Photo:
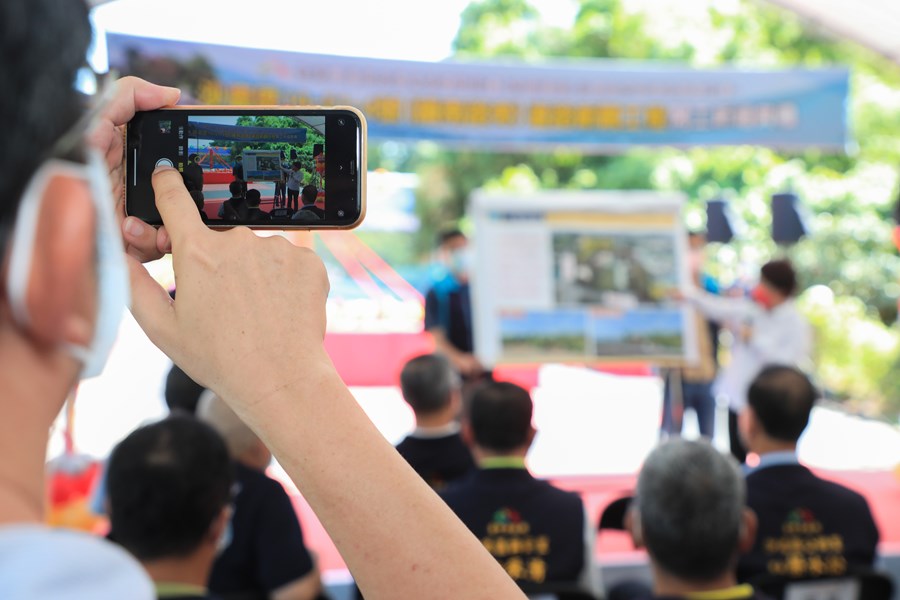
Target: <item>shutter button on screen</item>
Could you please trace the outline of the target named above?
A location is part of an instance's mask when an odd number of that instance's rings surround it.
[[[155,165],[157,168],[165,166],[166,167],[174,167],[173,163],[170,159],[166,158],[162,158],[157,161]]]

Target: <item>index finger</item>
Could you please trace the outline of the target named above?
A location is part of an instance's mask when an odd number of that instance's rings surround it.
[[[152,186],[154,190],[156,205],[174,247],[178,246],[180,241],[208,230],[204,224],[196,205],[185,187],[181,174],[175,169],[171,167],[156,168],[152,176]]]
[[[132,119],[137,111],[153,110],[173,105],[178,101],[181,92],[176,88],[160,86],[136,77],[128,76],[115,81],[116,91],[114,96],[103,112],[104,117],[108,119],[116,126],[123,125]]]

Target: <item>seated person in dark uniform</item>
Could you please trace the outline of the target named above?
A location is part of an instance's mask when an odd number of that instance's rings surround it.
[[[595,593],[592,544],[595,534],[586,517],[582,500],[577,494],[559,489],[531,475],[525,466],[525,457],[536,434],[532,424],[533,405],[529,393],[519,386],[504,382],[486,382],[476,388],[468,404],[463,423],[463,435],[471,445],[478,468],[467,477],[449,487],[440,494],[451,508],[520,586],[553,582],[578,584]]]
[[[319,221],[325,218],[325,211],[315,205],[319,191],[315,185],[307,185],[301,190],[300,197],[302,205],[299,210],[294,213],[292,217],[292,221]]]
[[[242,182],[236,180],[229,183],[230,198],[222,202],[217,213],[218,219],[231,220],[245,220],[247,209]]]
[[[135,430],[113,449],[107,468],[107,494],[111,525],[110,538],[121,545],[138,559],[156,585],[158,598],[172,600],[215,599],[205,589],[211,567],[228,527],[233,476],[230,459],[224,442],[214,430],[190,416],[175,415]]]
[[[475,464],[469,449],[462,439],[457,418],[461,408],[460,380],[447,358],[439,354],[430,354],[416,357],[407,362],[400,374],[400,386],[404,399],[415,413],[416,429],[397,445],[397,450],[416,471],[433,489],[441,490],[449,483],[465,475],[474,468]]]
[[[633,598],[667,600],[689,600],[695,598],[722,600],[760,600],[769,599],[746,584],[738,585],[735,569],[739,554],[753,543],[755,520],[752,512],[745,507],[745,483],[736,461],[715,449],[706,440],[691,441],[675,438],[656,447],[646,459],[638,478],[636,495],[626,515],[626,524],[637,547],[645,547],[649,556],[654,590],[627,596],[615,588],[608,593],[608,599]]]
[[[246,194],[246,217],[248,221],[266,221],[270,220],[270,214],[260,209],[261,193],[256,189],[249,189]]]
[[[818,393],[806,375],[792,366],[768,366],[753,380],[748,392],[748,404],[741,415],[740,428],[742,440],[750,452],[759,455],[759,464],[746,475],[748,506],[756,513],[759,523],[759,533],[751,551],[740,558],[738,574],[742,581],[763,574],[802,578],[842,575],[856,567],[871,568],[875,560],[879,534],[866,499],[856,492],[836,483],[819,478],[798,462],[796,451],[797,441],[806,427]]]
[[[309,551],[306,547],[298,518],[290,498],[281,483],[267,476],[265,470],[271,461],[271,452],[243,421],[212,391],[206,391],[198,404],[197,417],[214,428],[224,439],[233,459],[237,486],[234,500],[229,542],[214,561],[208,588],[224,600],[272,599],[277,600],[313,600],[321,591],[320,574]]]

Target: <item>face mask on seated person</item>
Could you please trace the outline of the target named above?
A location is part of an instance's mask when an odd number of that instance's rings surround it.
[[[6,288],[14,320],[19,326],[26,327],[32,322],[28,311],[27,298],[36,234],[43,203],[66,202],[66,197],[55,197],[44,192],[52,186],[55,178],[71,178],[82,181],[88,186],[96,214],[95,231],[97,282],[97,309],[93,339],[88,347],[67,345],[66,350],[82,364],[81,378],[95,377],[102,372],[115,341],[124,310],[130,303],[129,283],[123,245],[115,217],[107,166],[98,152],[89,151],[87,165],[60,159],[50,159],[36,171],[26,188],[22,197],[12,237]]]

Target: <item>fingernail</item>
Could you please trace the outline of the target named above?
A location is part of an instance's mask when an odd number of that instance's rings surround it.
[[[173,166],[165,164],[161,164],[156,166],[154,170],[154,174],[170,170],[175,170]]]
[[[125,226],[125,230],[127,234],[133,237],[138,237],[142,235],[145,229],[144,224],[138,219],[134,218],[130,218],[126,220]]]

